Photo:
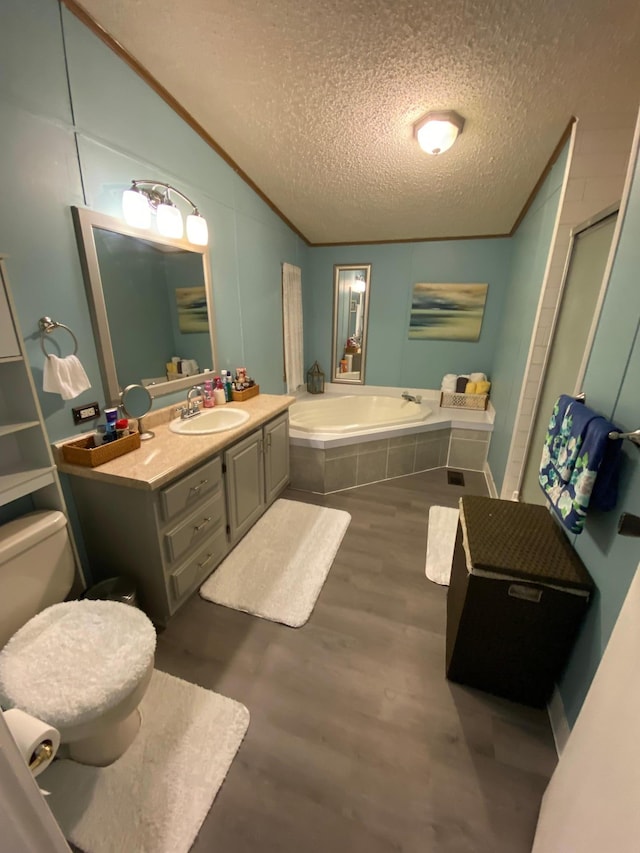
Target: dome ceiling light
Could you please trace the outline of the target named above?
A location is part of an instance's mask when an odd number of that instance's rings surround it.
[[[414,125],[414,133],[420,147],[427,153],[437,155],[445,152],[452,146],[463,129],[466,120],[454,111],[431,111],[417,121]]]

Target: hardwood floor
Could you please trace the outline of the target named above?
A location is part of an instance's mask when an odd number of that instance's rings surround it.
[[[282,497],[348,510],[353,518],[309,622],[298,630],[213,605],[194,594],[159,637],[156,667],[245,703],[252,715],[248,733],[193,847],[193,853],[325,853],[523,853],[531,849],[540,800],[556,760],[546,713],[447,682],[444,675],[445,589],[429,582],[424,575],[428,507],[434,504],[455,506],[461,493],[487,494],[482,475],[465,472],[466,487],[448,485],[442,469],[324,496],[289,490]]]

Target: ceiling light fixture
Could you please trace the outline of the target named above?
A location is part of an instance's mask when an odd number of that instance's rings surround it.
[[[419,145],[426,153],[437,155],[446,151],[453,145],[464,126],[464,118],[454,111],[433,111],[426,114],[414,124],[414,132]]]
[[[183,193],[167,183],[135,179],[128,190],[124,190],[122,203],[124,220],[129,224],[138,228],[149,228],[151,224],[151,214],[156,213],[158,232],[165,237],[182,238],[184,229],[182,214],[172,200],[170,194],[174,193],[192,206],[192,212],[187,216],[186,223],[187,238],[192,244],[206,246],[208,243],[208,229],[206,220],[200,214],[195,204]]]

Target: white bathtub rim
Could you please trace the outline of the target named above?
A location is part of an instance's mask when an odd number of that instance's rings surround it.
[[[395,426],[387,426],[372,428],[351,434],[302,432],[289,427],[290,445],[322,449],[329,447],[341,447],[366,442],[444,429],[462,429],[492,432],[494,428],[495,410],[490,399],[486,411],[445,408],[440,408],[440,390],[384,386],[337,384],[329,382],[325,386],[325,395],[313,395],[304,390],[296,394],[296,402],[315,400],[319,401],[326,395],[351,396],[355,395],[400,397],[404,391],[415,395],[419,393],[432,412],[427,419]]]
[[[323,449],[330,447],[341,447],[365,442],[453,428],[493,432],[493,412],[460,411],[447,409],[437,409],[425,420],[410,422],[395,426],[385,426],[348,434],[342,433],[313,433],[300,431],[290,428],[289,433],[290,445]]]
[[[347,435],[360,434],[381,429],[384,430],[416,423],[423,424],[433,413],[433,407],[422,403],[409,402],[389,395],[369,394],[371,395],[335,395],[318,399],[298,399],[289,409],[290,429],[309,435],[327,434],[336,435]],[[386,414],[386,420],[378,420],[378,422],[368,423],[366,417],[341,424],[336,420],[333,411],[330,415],[322,414],[323,409],[331,411],[331,404],[339,399],[346,401],[357,400],[373,401],[373,415],[378,411],[379,401],[391,401],[393,410]],[[298,425],[294,411],[297,406],[307,407],[306,411],[298,417],[304,423],[308,413],[313,413],[312,418],[320,418],[325,424]],[[355,419],[363,412],[351,413],[348,409],[348,417]],[[327,423],[333,419],[333,424]]]

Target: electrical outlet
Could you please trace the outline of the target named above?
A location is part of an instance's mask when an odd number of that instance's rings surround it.
[[[95,403],[87,404],[86,405],[72,408],[73,418],[74,424],[78,424],[88,420],[92,420],[98,418],[100,414],[99,404],[96,401]]]

